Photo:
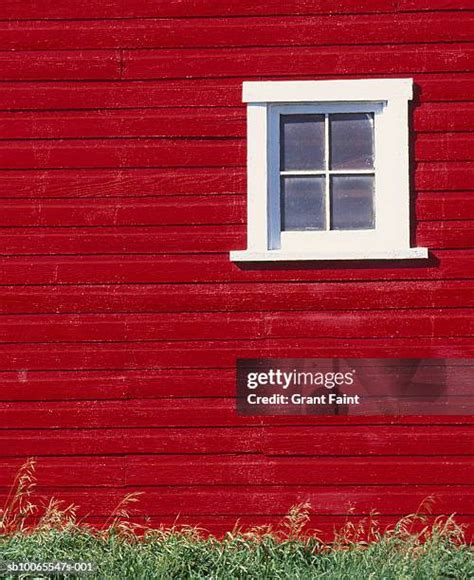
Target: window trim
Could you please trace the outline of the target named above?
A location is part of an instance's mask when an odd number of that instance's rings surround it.
[[[412,79],[366,79],[358,80],[243,82],[243,99],[247,104],[247,177],[248,199],[247,250],[230,252],[231,261],[338,260],[363,260],[427,258],[427,248],[410,248],[409,144],[408,125],[408,102],[412,97]],[[376,170],[375,202],[377,223],[374,230],[323,231],[319,232],[290,232],[294,243],[281,244],[281,225],[279,208],[280,174],[275,160],[279,158],[279,116],[283,111],[346,112],[351,111],[375,112],[377,118],[374,142]],[[313,247],[319,241],[321,245]]]

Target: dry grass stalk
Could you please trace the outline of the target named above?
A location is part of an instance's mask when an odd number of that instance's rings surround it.
[[[394,525],[383,529],[379,523],[376,512],[372,512],[367,516],[354,521],[354,508],[349,508],[345,524],[339,529],[335,529],[331,541],[322,541],[319,530],[309,528],[311,506],[308,501],[293,506],[277,526],[268,525],[256,526],[246,529],[237,521],[233,529],[224,535],[228,540],[239,537],[260,544],[266,537],[278,542],[296,541],[311,545],[317,551],[364,549],[376,542],[392,539],[406,550],[423,550],[423,545],[431,541],[447,541],[460,545],[465,542],[464,528],[455,522],[453,516],[440,516],[430,519],[435,498],[429,495],[420,505],[416,512],[402,518]],[[63,531],[86,531],[98,537],[107,538],[113,535],[134,542],[142,538],[163,540],[177,534],[197,542],[206,537],[216,540],[202,528],[182,525],[178,526],[177,519],[171,527],[152,528],[132,521],[129,507],[139,501],[142,492],[130,492],[120,501],[100,528],[95,528],[78,519],[75,504],[66,505],[60,500],[51,498],[47,504],[39,506],[31,501],[36,485],[36,459],[30,458],[22,465],[16,476],[0,515],[0,536],[52,530]]]
[[[30,457],[21,467],[17,473],[3,507],[0,511],[0,534],[11,534],[22,531],[25,531],[27,519],[35,515],[38,508],[30,500],[36,486],[36,478],[35,474],[36,460]]]

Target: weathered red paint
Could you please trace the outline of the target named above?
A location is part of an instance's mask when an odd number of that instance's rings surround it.
[[[7,0],[0,7],[0,196],[3,204],[0,214],[0,501],[23,458],[37,455],[41,491],[79,503],[91,522],[100,522],[130,489],[146,492],[135,514],[150,517],[151,524],[172,523],[179,511],[181,523],[200,524],[218,533],[233,527],[236,518],[249,525],[275,521],[293,504],[310,499],[318,516],[315,525],[324,531],[343,523],[350,504],[359,516],[378,509],[383,524],[414,510],[430,494],[438,497],[434,513],[458,513],[463,524],[474,521],[473,417],[237,417],[234,407],[234,366],[236,357],[430,357],[474,357],[474,262],[473,51],[474,19],[470,2],[450,0],[339,0],[335,2],[296,1],[140,0],[133,2],[30,2]],[[413,239],[433,250],[427,263],[302,264],[240,268],[229,261],[227,251],[245,246],[245,110],[241,102],[242,80],[414,76],[415,94],[412,110]]]

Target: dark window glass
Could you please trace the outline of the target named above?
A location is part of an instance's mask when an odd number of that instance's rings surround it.
[[[331,229],[340,230],[374,229],[374,177],[366,175],[362,176],[346,175],[348,176],[332,176],[331,181]]]
[[[325,177],[282,177],[281,182],[281,189],[282,191],[281,200],[282,231],[296,230],[324,230],[326,222],[325,213]]]
[[[323,170],[325,165],[324,128],[324,122],[325,120],[323,115],[281,115],[281,171],[294,170]]]
[[[343,170],[348,169],[373,169],[374,165],[373,138],[373,114],[367,113],[353,113],[349,114],[333,114],[329,115],[330,131],[330,168]]]

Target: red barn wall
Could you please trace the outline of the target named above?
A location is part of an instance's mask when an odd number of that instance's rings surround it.
[[[246,418],[235,415],[235,363],[236,357],[474,357],[474,134],[474,10],[471,2],[422,0],[252,1],[188,0],[111,2],[7,0],[0,5],[0,302],[1,377],[0,434],[1,496],[25,457],[37,456],[40,492],[72,500],[95,519],[104,518],[127,491],[146,492],[135,512],[160,522],[198,523],[216,532],[231,527],[237,517],[252,523],[277,520],[292,505],[309,499],[318,515],[313,524],[323,529],[343,521],[350,505],[358,516],[378,509],[384,522],[415,510],[427,495],[436,495],[435,513],[458,512],[461,522],[473,519],[473,419],[468,417]],[[353,78],[412,76],[417,84],[412,116],[415,243],[433,250],[429,263],[329,264],[307,267],[242,269],[229,261],[228,250],[245,248],[245,110],[241,102],[242,80]]]

